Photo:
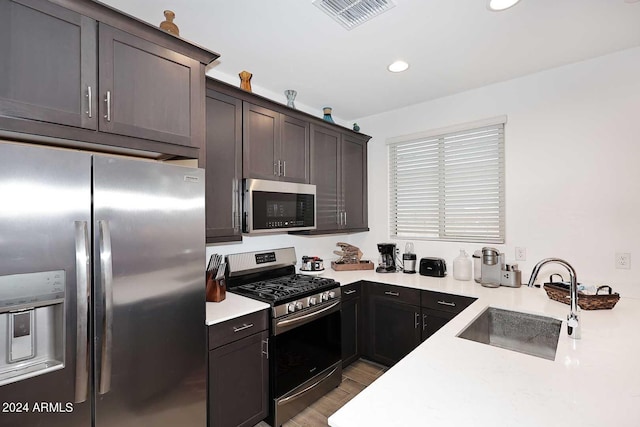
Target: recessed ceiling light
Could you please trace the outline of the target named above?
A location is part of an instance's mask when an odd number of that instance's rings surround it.
[[[500,11],[505,10],[513,6],[519,2],[521,0],[488,0],[487,7],[489,10],[494,11]]]
[[[394,62],[388,66],[388,71],[396,73],[401,72],[406,70],[409,68],[409,64],[407,62],[399,60]]]

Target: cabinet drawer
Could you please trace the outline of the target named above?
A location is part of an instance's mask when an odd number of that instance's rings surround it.
[[[362,282],[356,282],[345,286],[341,287],[341,297],[343,301],[347,301],[356,298],[360,297],[362,292]]]
[[[268,310],[261,310],[261,311],[249,314],[217,324],[209,326],[208,331],[208,342],[210,350],[262,331],[268,329]]]
[[[458,314],[474,302],[476,298],[469,297],[432,291],[422,291],[421,299],[422,297],[421,305],[422,307],[429,308],[436,310]]]
[[[397,286],[371,282],[366,282],[368,296],[375,297],[381,297],[417,306],[420,306],[420,290],[416,289]]]

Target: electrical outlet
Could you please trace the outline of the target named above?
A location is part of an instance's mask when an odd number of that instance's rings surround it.
[[[616,253],[615,256],[615,268],[618,269],[630,269],[630,253]]]
[[[516,247],[515,250],[515,259],[518,261],[526,261],[526,248],[522,247]]]

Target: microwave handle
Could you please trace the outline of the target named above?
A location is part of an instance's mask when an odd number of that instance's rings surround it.
[[[235,193],[236,197],[236,220],[237,222],[236,227],[238,232],[240,232],[242,228],[242,199],[241,186],[240,181],[236,179],[235,181],[236,183],[236,189]]]

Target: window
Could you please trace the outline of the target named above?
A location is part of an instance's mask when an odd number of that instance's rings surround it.
[[[390,139],[387,142],[389,151],[390,221],[391,238],[476,242],[505,243],[504,127],[506,116],[493,119],[455,127]]]

